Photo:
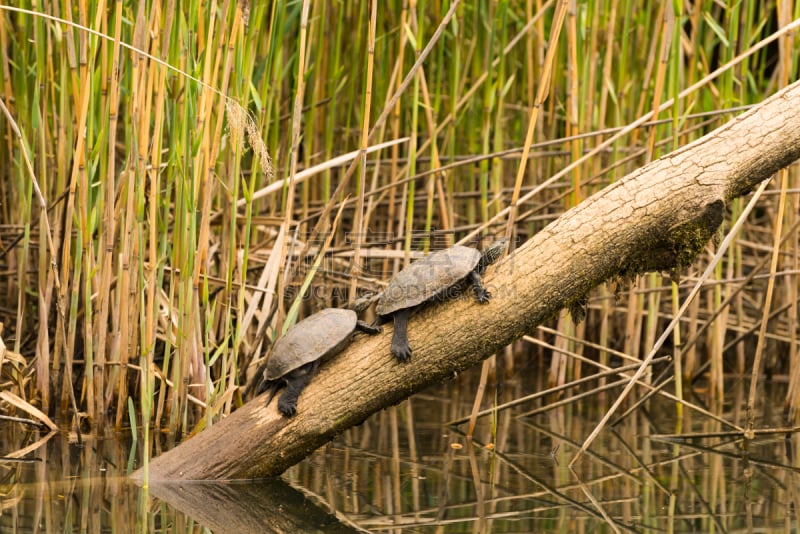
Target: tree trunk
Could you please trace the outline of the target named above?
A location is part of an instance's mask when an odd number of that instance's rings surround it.
[[[289,420],[279,415],[274,402],[267,409],[262,395],[223,420],[157,458],[150,465],[150,479],[235,479],[278,475],[347,428],[357,425],[374,413],[478,363],[566,307],[578,308],[592,288],[613,277],[626,277],[650,270],[669,270],[688,265],[717,230],[729,201],[752,190],[757,184],[800,157],[800,85],[794,84],[704,137],[641,168],[589,198],[553,222],[487,271],[484,280],[494,298],[481,306],[466,292],[463,298],[426,307],[409,320],[409,341],[414,350],[410,363],[398,364],[389,353],[392,327],[388,323],[382,335],[358,337],[348,349],[324,366],[300,397],[297,416]]]

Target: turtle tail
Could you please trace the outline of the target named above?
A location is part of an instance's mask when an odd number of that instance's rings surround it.
[[[259,385],[257,391],[258,396],[269,388],[270,391],[264,406],[269,406],[269,405],[276,394],[281,385],[280,380],[271,381],[269,380],[263,380]]]
[[[270,394],[266,401],[265,405],[268,406],[280,387],[282,381],[278,380],[267,380],[260,371],[247,385],[244,396],[246,398],[253,389],[255,398],[270,389]]]
[[[265,378],[266,370],[265,365],[262,364],[248,383],[244,391],[243,398],[249,398],[250,393],[253,392],[253,397],[257,397],[269,389],[272,389],[269,398],[266,403],[268,405],[278,390],[280,385],[280,380],[269,380]]]
[[[265,363],[262,363],[248,382],[244,390],[243,397],[248,399],[251,392],[255,391],[254,397],[264,392],[267,388],[268,384],[265,378],[266,367]]]

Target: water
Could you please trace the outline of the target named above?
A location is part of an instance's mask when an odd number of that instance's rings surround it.
[[[716,416],[686,408],[679,428],[675,404],[657,396],[638,407],[630,400],[617,414],[633,407],[628,416],[602,432],[571,471],[568,464],[616,396],[617,389],[537,413],[544,406],[554,406],[559,396],[529,401],[479,418],[472,440],[465,438],[466,424],[447,425],[471,412],[479,370],[473,370],[374,416],[357,428],[351,429],[284,474],[281,480],[153,486],[146,491],[128,482],[125,475],[140,464],[141,447],[132,447],[129,439],[84,440],[82,447],[67,433],[44,434],[15,423],[2,424],[0,532],[342,532],[372,531],[387,532],[657,532],[796,531],[796,510],[800,500],[796,434],[786,433],[781,415],[786,386],[779,383],[761,383],[756,429],[782,429],[778,432],[761,432],[746,444],[728,423],[744,425],[745,382],[729,380],[724,406],[706,406],[701,383],[686,399]],[[519,369],[500,391],[490,386],[483,406],[498,405],[544,389],[541,369]],[[590,383],[564,395],[591,390],[597,383]]]

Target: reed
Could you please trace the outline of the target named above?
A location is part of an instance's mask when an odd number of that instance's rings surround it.
[[[138,398],[141,424],[179,436],[237,407],[237,389],[270,342],[289,323],[321,306],[343,305],[364,290],[375,290],[416,251],[445,246],[464,238],[506,233],[522,241],[574,204],[633,169],[692,140],[797,77],[797,36],[789,32],[766,45],[763,41],[798,18],[798,6],[767,2],[659,3],[640,5],[629,0],[458,2],[201,2],[88,2],[39,4],[26,0],[0,8],[0,99],[8,112],[0,115],[0,205],[2,336],[25,363],[1,360],[3,387],[50,413],[70,412],[74,424],[100,425],[110,412],[116,429],[128,424],[129,398]],[[797,319],[797,165],[772,184],[685,316],[679,319],[671,352],[683,359],[677,368],[686,380],[708,367],[712,398],[722,398],[726,373],[761,369],[752,356],[792,378],[787,407],[798,406]],[[576,327],[566,315],[552,323],[562,337],[541,355],[553,361],[554,382],[565,383],[581,375],[580,355],[606,363],[618,353],[642,358],[677,312],[697,275],[715,253],[713,245],[674,282],[653,273],[633,283],[600,287],[591,295],[586,322]],[[352,150],[361,151],[349,168],[324,164]],[[735,202],[723,232],[737,221],[745,204]],[[371,146],[402,137],[409,141],[367,153]],[[322,171],[298,183],[298,172],[319,165]]]

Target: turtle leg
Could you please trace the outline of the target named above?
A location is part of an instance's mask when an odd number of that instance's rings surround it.
[[[490,299],[491,295],[487,289],[483,286],[480,274],[477,271],[473,270],[468,275],[473,287],[477,300],[481,303],[487,303]]]
[[[279,399],[278,404],[278,410],[286,417],[291,417],[296,414],[298,397],[302,391],[308,384],[316,373],[319,364],[319,360],[306,364],[284,376],[287,385],[286,389]]]
[[[372,335],[382,332],[382,328],[378,325],[379,326],[374,326],[360,320],[358,320],[356,324],[356,330]]]
[[[412,352],[407,336],[407,326],[409,315],[409,310],[403,309],[394,313],[394,330],[391,345],[391,352],[399,362],[406,362],[410,359]]]

